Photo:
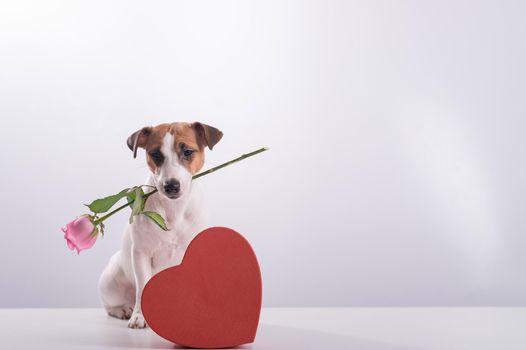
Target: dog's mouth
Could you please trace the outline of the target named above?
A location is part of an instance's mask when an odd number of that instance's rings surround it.
[[[182,196],[182,192],[178,192],[177,194],[170,194],[166,193],[163,191],[162,190],[163,195],[168,198],[172,200],[175,200],[181,197]]]

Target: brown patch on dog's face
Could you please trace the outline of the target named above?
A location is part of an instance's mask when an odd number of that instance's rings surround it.
[[[190,123],[173,123],[170,131],[174,136],[174,149],[181,164],[194,176],[203,166],[205,157],[204,152],[204,147],[199,144],[196,131]]]
[[[161,149],[164,136],[169,129],[169,124],[162,124],[151,128],[149,136],[143,147],[146,152],[147,165],[154,174],[158,173],[160,168],[163,164],[167,155],[163,154]]]

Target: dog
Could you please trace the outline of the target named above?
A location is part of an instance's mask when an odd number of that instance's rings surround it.
[[[189,123],[159,124],[154,127],[145,127],[133,133],[126,141],[135,159],[139,148],[145,149],[148,167],[150,171],[146,184],[154,187],[159,191],[148,197],[144,211],[156,211],[165,218],[169,231],[164,231],[149,219],[141,215],[135,216],[133,222],[126,227],[120,251],[113,255],[101,275],[98,284],[99,296],[108,315],[121,319],[128,319],[128,328],[145,328],[147,325],[141,310],[141,297],[144,286],[153,275],[166,268],[180,264],[187,247],[194,237],[205,228],[206,218],[203,207],[202,195],[197,183],[192,183],[192,176],[201,170],[204,163],[206,146],[211,150],[221,140],[223,133],[216,128],[199,122]],[[151,191],[152,187],[144,187],[145,192]]]

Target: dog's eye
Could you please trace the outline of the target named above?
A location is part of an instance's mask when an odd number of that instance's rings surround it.
[[[154,160],[159,161],[163,159],[163,156],[161,152],[157,150],[158,151],[153,151],[149,153],[151,158]]]
[[[195,151],[190,149],[187,149],[183,151],[183,155],[184,159],[188,160],[188,158],[189,160]]]

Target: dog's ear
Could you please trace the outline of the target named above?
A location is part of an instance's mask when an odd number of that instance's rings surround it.
[[[216,128],[199,122],[193,122],[192,126],[196,132],[199,141],[202,145],[206,145],[211,151],[215,145],[220,141],[223,136],[222,132]]]
[[[145,127],[130,135],[127,140],[127,146],[133,151],[133,155],[135,159],[136,158],[137,152],[137,148],[142,147],[140,148],[145,148],[148,138],[151,133],[152,128],[150,127]]]

